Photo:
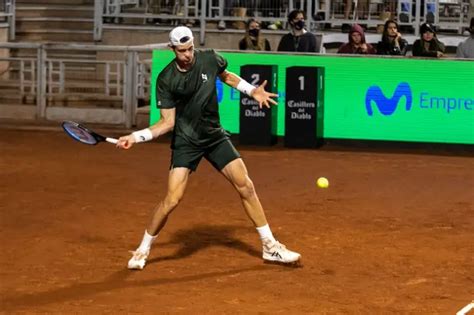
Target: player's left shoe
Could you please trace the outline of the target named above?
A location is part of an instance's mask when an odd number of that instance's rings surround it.
[[[277,241],[273,242],[268,242],[263,244],[263,258],[265,262],[268,262],[284,264],[295,264],[299,262],[302,256],[298,253],[290,250],[286,248],[286,246]]]
[[[132,258],[128,261],[128,269],[135,270],[142,270],[144,267],[149,254],[149,251],[145,252],[139,251],[138,249],[135,251],[131,251],[132,255],[133,254]]]

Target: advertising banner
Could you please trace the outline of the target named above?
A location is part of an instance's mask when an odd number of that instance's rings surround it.
[[[239,74],[241,67],[247,65],[276,65],[278,70],[277,81],[279,98],[277,135],[283,136],[285,131],[285,105],[286,69],[295,66],[324,68],[324,138],[424,142],[474,144],[474,62],[465,60],[452,60],[442,59],[430,60],[426,59],[383,57],[285,54],[234,52],[220,52],[228,61],[228,70]],[[224,128],[233,133],[239,133],[239,92],[220,82],[217,82],[221,121]],[[155,83],[157,75],[173,58],[173,51],[157,50],[153,56],[151,99],[152,123],[158,119],[159,113],[155,105]]]

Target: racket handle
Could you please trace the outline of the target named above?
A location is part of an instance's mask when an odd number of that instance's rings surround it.
[[[117,144],[118,143],[118,139],[112,138],[108,138],[108,136],[105,140],[105,141],[113,144]]]

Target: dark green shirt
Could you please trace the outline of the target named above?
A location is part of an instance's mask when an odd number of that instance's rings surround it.
[[[195,62],[191,69],[185,72],[178,70],[175,60],[168,64],[159,75],[157,79],[157,107],[163,109],[176,108],[176,114],[172,145],[174,145],[176,137],[181,137],[187,142],[197,146],[204,147],[212,145],[228,137],[221,126],[219,117],[216,86],[216,78],[227,68],[227,61],[213,50],[194,50]]]

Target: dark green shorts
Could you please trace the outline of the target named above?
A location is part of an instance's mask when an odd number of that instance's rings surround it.
[[[179,141],[179,143],[175,143],[171,158],[171,164],[170,168],[183,167],[190,169],[192,171],[196,171],[198,165],[203,156],[220,172],[229,162],[241,157],[229,139],[226,139],[213,145],[205,148],[197,147],[183,141]]]

